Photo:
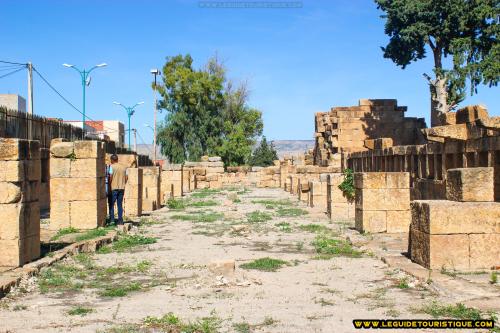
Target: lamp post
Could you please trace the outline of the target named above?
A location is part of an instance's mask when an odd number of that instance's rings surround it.
[[[86,138],[85,137],[85,125],[86,101],[85,94],[86,90],[86,86],[90,86],[91,79],[89,75],[91,71],[95,70],[93,69],[104,67],[108,65],[106,63],[102,63],[93,67],[89,70],[84,70],[86,69],[81,70],[76,67],[76,66],[65,63],[63,66],[74,69],[80,74],[83,91],[83,108],[82,135],[82,139]]]
[[[135,111],[135,108],[139,105],[144,104],[144,102],[140,102],[131,107],[124,106],[124,105],[120,103],[115,101],[113,104],[118,105],[122,107],[126,110],[128,117],[128,149],[131,150],[131,128],[131,124],[130,120]]]
[[[157,126],[157,97],[156,93],[157,83],[157,75],[161,74],[160,70],[156,69],[151,69],[150,73],[154,75],[154,88],[153,86],[154,94],[154,130],[153,128],[154,134],[154,144],[153,142],[154,148],[154,163],[156,166],[156,157],[157,159],[156,152],[156,138],[157,130],[156,132]]]

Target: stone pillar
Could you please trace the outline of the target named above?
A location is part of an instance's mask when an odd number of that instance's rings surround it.
[[[309,206],[314,207],[321,208],[326,210],[327,206],[327,197],[326,193],[327,189],[327,184],[326,179],[321,179],[322,174],[320,177],[320,181],[309,181]]]
[[[143,178],[142,209],[144,211],[152,211],[161,208],[160,193],[160,167],[143,167]]]
[[[40,226],[39,191],[41,171],[39,141],[0,138],[0,266],[6,266],[15,267],[20,266],[40,256]]]
[[[143,198],[142,194],[143,186],[143,169],[137,168],[128,168],[127,171],[128,178],[125,189],[125,197],[124,201],[125,211],[125,216],[129,216],[134,217],[142,215],[142,202]]]
[[[60,139],[54,139],[51,145],[50,152],[50,197],[51,201],[50,220],[50,230],[57,230],[69,227],[80,229],[91,229],[104,226],[106,218],[107,206],[105,183],[105,154],[102,141],[86,141],[64,142]]]
[[[361,232],[379,233],[382,232],[392,233],[399,232],[408,232],[409,225],[411,220],[410,215],[410,196],[409,173],[403,172],[369,172],[367,173],[355,173],[354,180],[356,190],[355,199],[355,225],[357,230]]]
[[[355,212],[354,206],[355,208],[354,202],[350,202],[344,195],[342,191],[337,187],[343,182],[344,178],[343,173],[332,173],[327,176],[327,213],[332,221],[343,221],[354,220]]]

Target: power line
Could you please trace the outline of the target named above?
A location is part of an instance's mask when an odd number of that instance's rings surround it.
[[[0,79],[6,77],[22,70],[24,70],[24,68],[20,68],[18,69],[8,73],[1,76],[0,75]]]
[[[28,64],[24,63],[20,63],[7,61],[0,60],[0,63],[3,63],[15,65],[22,65],[26,66]]]

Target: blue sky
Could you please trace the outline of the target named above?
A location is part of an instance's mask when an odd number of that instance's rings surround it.
[[[81,109],[81,86],[77,73],[62,66],[64,62],[87,68],[104,61],[110,65],[93,73],[91,86],[87,91],[87,113],[91,118],[127,120],[125,111],[113,105],[113,101],[131,105],[139,101],[146,101],[132,118],[132,127],[136,127],[148,144],[152,139],[152,132],[142,124],[153,124],[153,98],[150,69],[164,65],[165,56],[190,53],[195,61],[195,66],[201,66],[216,53],[225,63],[233,80],[248,80],[251,91],[250,104],[263,112],[265,135],[270,139],[312,139],[314,130],[314,112],[328,110],[333,106],[357,105],[359,98],[397,98],[399,105],[408,105],[407,116],[425,117],[429,125],[429,91],[421,73],[431,73],[432,63],[428,58],[412,64],[403,70],[382,56],[380,48],[388,42],[383,30],[384,21],[372,0],[302,1],[302,8],[280,9],[209,9],[199,7],[198,1],[138,0],[79,1],[75,0],[2,0],[0,14],[2,44],[0,60],[30,62],[68,99]],[[45,116],[80,120],[79,115],[54,94],[39,78],[35,77],[35,113]],[[498,89],[481,86],[478,94],[468,98],[463,104],[483,103],[487,105],[491,115],[498,115]],[[0,93],[18,93],[26,97],[26,72],[20,72],[0,80]]]

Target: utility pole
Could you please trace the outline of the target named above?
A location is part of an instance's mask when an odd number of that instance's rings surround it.
[[[31,62],[27,62],[28,76],[28,115],[29,113],[28,120],[28,132],[27,136],[28,140],[32,140],[33,139],[33,135],[32,131],[33,131],[32,125],[33,121],[33,66]]]
[[[156,165],[157,153],[156,155],[157,150],[156,146],[157,146],[156,142],[157,132],[157,96],[156,92],[157,86],[157,75],[161,74],[160,70],[156,69],[152,69],[150,72],[154,75],[154,122],[154,143],[153,141],[154,148],[153,146],[154,152],[154,165]]]
[[[137,129],[132,129],[134,133],[134,150],[137,154],[137,139],[136,137],[137,133]]]

